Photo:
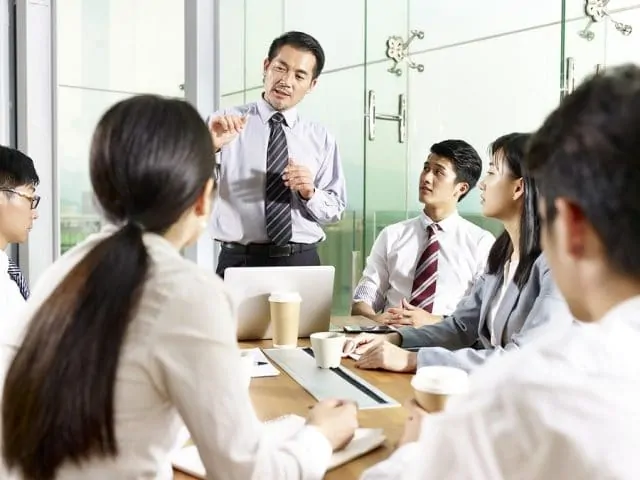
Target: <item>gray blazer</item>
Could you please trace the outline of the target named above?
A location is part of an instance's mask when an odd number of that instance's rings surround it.
[[[491,340],[490,326],[487,320],[492,301],[499,293],[503,280],[503,274],[497,275],[484,274],[476,280],[469,293],[458,304],[455,311],[437,324],[419,327],[404,327],[399,329],[403,348],[427,347],[418,350],[418,367],[428,365],[441,365],[454,366],[469,371],[481,365],[488,358],[517,348],[542,333],[549,331],[552,323],[554,328],[563,328],[571,324],[573,319],[564,300],[556,287],[544,255],[541,254],[532,267],[528,281],[520,291],[513,281],[508,287],[494,318],[493,327],[497,344],[493,347]]]

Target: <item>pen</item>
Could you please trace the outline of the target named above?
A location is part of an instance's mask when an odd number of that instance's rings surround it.
[[[267,362],[257,361],[256,364],[258,366],[268,365],[267,364]]]

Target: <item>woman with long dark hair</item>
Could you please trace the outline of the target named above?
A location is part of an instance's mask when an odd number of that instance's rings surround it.
[[[362,335],[354,340],[358,347],[356,353],[362,354],[357,365],[362,368],[379,368],[409,372],[423,365],[448,365],[470,370],[481,364],[489,357],[518,347],[545,329],[553,316],[553,326],[561,327],[570,324],[572,320],[565,303],[555,285],[541,249],[537,190],[534,179],[524,169],[524,157],[530,134],[512,133],[497,138],[491,145],[491,162],[485,178],[479,183],[483,215],[502,221],[505,229],[495,242],[490,252],[485,273],[475,281],[469,293],[459,303],[452,315],[439,318],[421,309],[406,304],[401,308],[388,310],[395,317],[388,322],[399,327],[397,331],[381,337]],[[404,349],[420,349],[415,353]]]
[[[95,131],[90,152],[90,174],[95,196],[109,225],[66,254],[43,275],[27,306],[28,321],[24,334],[14,340],[18,348],[6,374],[2,403],[2,454],[5,467],[20,478],[42,480],[65,479],[173,479],[170,455],[184,420],[211,479],[294,478],[322,478],[333,450],[346,444],[357,425],[355,406],[345,402],[322,402],[311,410],[306,424],[294,436],[274,438],[255,415],[243,378],[233,307],[220,279],[182,257],[179,251],[195,242],[205,228],[210,213],[213,189],[214,153],[210,133],[196,110],[184,101],[145,95],[118,102],[103,115]]]

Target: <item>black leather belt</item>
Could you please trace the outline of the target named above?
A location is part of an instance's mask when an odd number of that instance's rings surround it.
[[[294,243],[290,243],[285,245],[265,244],[259,244],[255,243],[244,245],[236,243],[223,242],[221,245],[223,249],[232,253],[268,257],[272,258],[279,257],[288,257],[305,251],[317,249],[317,243],[310,244]]]

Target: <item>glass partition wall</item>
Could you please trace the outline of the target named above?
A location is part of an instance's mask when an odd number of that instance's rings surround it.
[[[317,37],[327,52],[326,68],[316,88],[300,105],[302,115],[326,125],[338,140],[348,184],[348,206],[342,222],[327,228],[327,241],[321,245],[322,262],[336,266],[335,314],[348,313],[351,294],[376,235],[387,225],[418,214],[421,207],[417,200],[417,179],[431,144],[448,137],[468,140],[486,158],[487,145],[502,133],[535,129],[564,93],[571,90],[587,75],[608,65],[640,60],[640,0],[543,0],[515,3],[511,0],[426,2],[419,0],[217,0],[221,107],[255,100],[261,94],[262,64],[271,40],[286,30],[303,30]],[[100,227],[89,189],[87,156],[90,136],[98,117],[114,102],[129,95],[146,92],[182,97],[185,80],[185,0],[68,0],[56,3],[57,150],[61,253]],[[482,217],[477,189],[460,204],[462,215],[497,233],[500,225]]]
[[[563,0],[564,25],[562,42],[563,50],[563,84],[565,91],[570,92],[587,76],[602,71],[608,66],[629,62],[640,63],[640,0]]]
[[[184,0],[66,0],[57,2],[56,15],[56,92],[58,181],[60,221],[60,254],[100,228],[100,219],[94,205],[88,170],[88,157],[91,135],[101,115],[114,103],[135,94],[150,93],[179,97],[183,97],[185,36],[184,21]]]
[[[358,279],[371,246],[381,228],[419,213],[421,206],[417,200],[418,178],[431,144],[450,137],[468,140],[485,158],[489,143],[504,132],[533,130],[560,99],[562,3],[558,0],[514,3],[510,0],[426,2],[419,0],[327,0],[323,2],[308,0],[220,0],[221,56],[221,105],[226,106],[252,101],[261,94],[262,64],[271,40],[286,30],[302,30],[315,36],[325,49],[328,62],[315,90],[300,105],[301,114],[325,125],[337,137],[347,178],[348,208],[341,223],[326,228],[327,240],[321,247],[322,262],[336,266],[334,314],[348,314],[353,286]],[[481,216],[477,189],[459,205],[464,216],[497,233],[499,225]]]

